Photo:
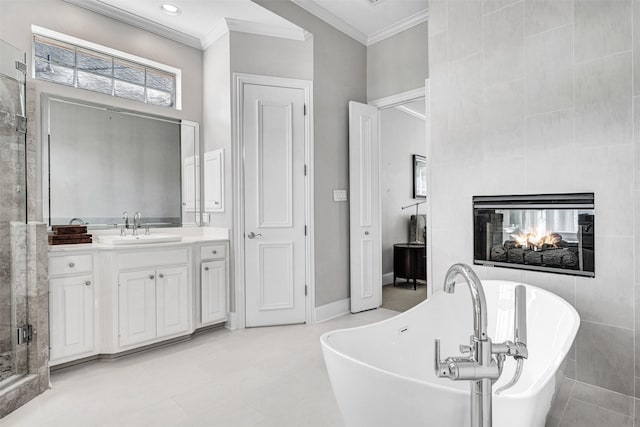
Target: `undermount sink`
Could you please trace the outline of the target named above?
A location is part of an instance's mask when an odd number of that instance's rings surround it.
[[[109,235],[99,236],[99,242],[103,244],[112,245],[124,245],[145,244],[160,243],[177,242],[182,240],[182,236],[170,234],[160,234],[154,234],[146,235],[142,234],[138,235],[128,235],[124,236],[116,235]]]

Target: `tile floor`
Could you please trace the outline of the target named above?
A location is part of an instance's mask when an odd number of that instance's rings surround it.
[[[232,426],[317,427],[343,426],[329,382],[321,352],[319,338],[326,331],[365,324],[392,317],[397,312],[379,309],[354,315],[350,315],[312,326],[303,325],[249,329],[232,332],[224,329],[197,336],[191,341],[110,362],[96,362],[54,373],[51,378],[53,388],[0,421],[1,427],[27,427],[154,426]]]
[[[416,290],[413,289],[413,283],[409,282],[399,281],[395,287],[392,285],[386,285],[382,287],[382,307],[390,310],[403,312],[422,302],[427,296],[427,289],[426,282],[419,281]]]
[[[569,379],[565,379],[550,411],[546,427],[633,427],[635,417],[635,427],[640,426],[639,400],[628,396],[578,382]]]
[[[0,421],[0,427],[74,427],[109,426],[162,427],[166,426],[281,427],[339,427],[343,426],[327,375],[319,344],[319,336],[328,330],[365,324],[388,318],[398,313],[384,309],[378,309],[354,315],[350,315],[312,326],[305,325],[249,329],[233,332],[221,330],[197,336],[191,341],[110,362],[96,362],[54,373],[51,379],[53,388]],[[639,400],[566,379],[551,411],[547,427],[633,427]]]

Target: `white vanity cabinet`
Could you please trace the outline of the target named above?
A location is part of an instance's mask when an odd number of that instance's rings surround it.
[[[180,266],[120,273],[118,278],[119,288],[119,346],[127,346],[177,334],[190,332],[189,315],[189,291],[188,270],[186,266]]]
[[[179,247],[157,250],[118,251],[115,261],[118,272],[117,285],[118,348],[127,348],[137,344],[145,344],[165,338],[191,332],[191,321],[192,305],[190,301],[192,284],[189,272],[191,260],[189,247]],[[115,316],[116,311],[112,310]]]
[[[227,276],[228,272],[226,252],[227,248],[225,244],[217,244],[215,245],[205,245],[200,248],[200,289],[201,293],[200,304],[201,316],[200,320],[202,325],[207,325],[224,322],[227,318]]]
[[[221,324],[227,320],[229,275],[228,260],[228,241],[187,237],[183,241],[125,246],[109,246],[101,244],[85,245],[81,248],[63,247],[51,247],[49,253],[51,366],[58,365],[91,356],[107,358],[175,339],[182,339],[201,327]]]
[[[66,253],[51,257],[49,262],[50,316],[50,364],[55,365],[95,354],[95,299],[93,269],[93,255],[89,252],[80,252],[76,253]]]
[[[119,335],[119,346],[126,346],[151,340],[156,338],[156,289],[155,270],[144,270],[118,274],[118,299],[119,317],[118,321]]]

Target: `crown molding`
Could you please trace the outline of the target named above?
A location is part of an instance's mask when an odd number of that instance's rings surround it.
[[[225,18],[222,22],[214,27],[202,40],[202,50],[205,50],[222,37],[231,31],[247,33],[265,36],[282,38],[300,41],[306,41],[313,35],[302,28],[289,28],[229,18]]]
[[[366,35],[356,28],[317,4],[311,0],[290,0],[295,4],[325,22],[366,46],[368,39]]]
[[[368,101],[368,104],[382,109],[387,108],[394,107],[397,105],[420,98],[425,96],[426,92],[425,87],[422,87],[396,94],[386,97]]]
[[[221,20],[202,38],[201,42],[201,46],[200,48],[204,51],[221,38],[229,32],[229,29],[225,21],[226,20]]]
[[[171,29],[143,17],[104,3],[98,0],[63,0],[66,2],[85,9],[116,20],[123,22],[127,24],[150,32],[191,47],[201,49],[202,47],[201,41],[196,37],[191,36],[176,30]]]
[[[428,20],[428,10],[425,9],[394,24],[376,32],[371,34],[367,39],[367,46],[371,45],[409,29]]]
[[[295,40],[302,41],[306,39],[306,31],[298,27],[296,28],[289,28],[281,26],[267,24],[228,18],[225,19],[227,27],[230,31],[242,32],[266,36],[290,39]]]
[[[205,50],[230,31],[250,33],[260,35],[297,40],[308,40],[312,34],[300,28],[295,29],[235,19],[225,18],[216,23],[206,35],[200,39],[172,29],[140,16],[104,3],[99,0],[63,0],[66,2],[127,24],[153,33],[194,48]]]
[[[426,120],[426,116],[412,109],[407,107],[404,105],[396,105],[394,108],[403,112],[409,115],[424,121]]]

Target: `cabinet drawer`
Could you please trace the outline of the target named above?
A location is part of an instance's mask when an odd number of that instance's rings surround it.
[[[92,254],[82,254],[80,255],[70,255],[50,257],[49,262],[49,276],[66,275],[80,273],[88,273],[92,271]]]
[[[153,268],[158,266],[189,264],[189,251],[185,248],[178,248],[180,249],[152,250],[119,254],[118,259],[118,264],[120,269],[128,269]]]
[[[212,259],[224,259],[226,256],[226,248],[224,244],[219,244],[217,245],[211,245],[203,246],[200,251],[200,256],[201,260]]]

